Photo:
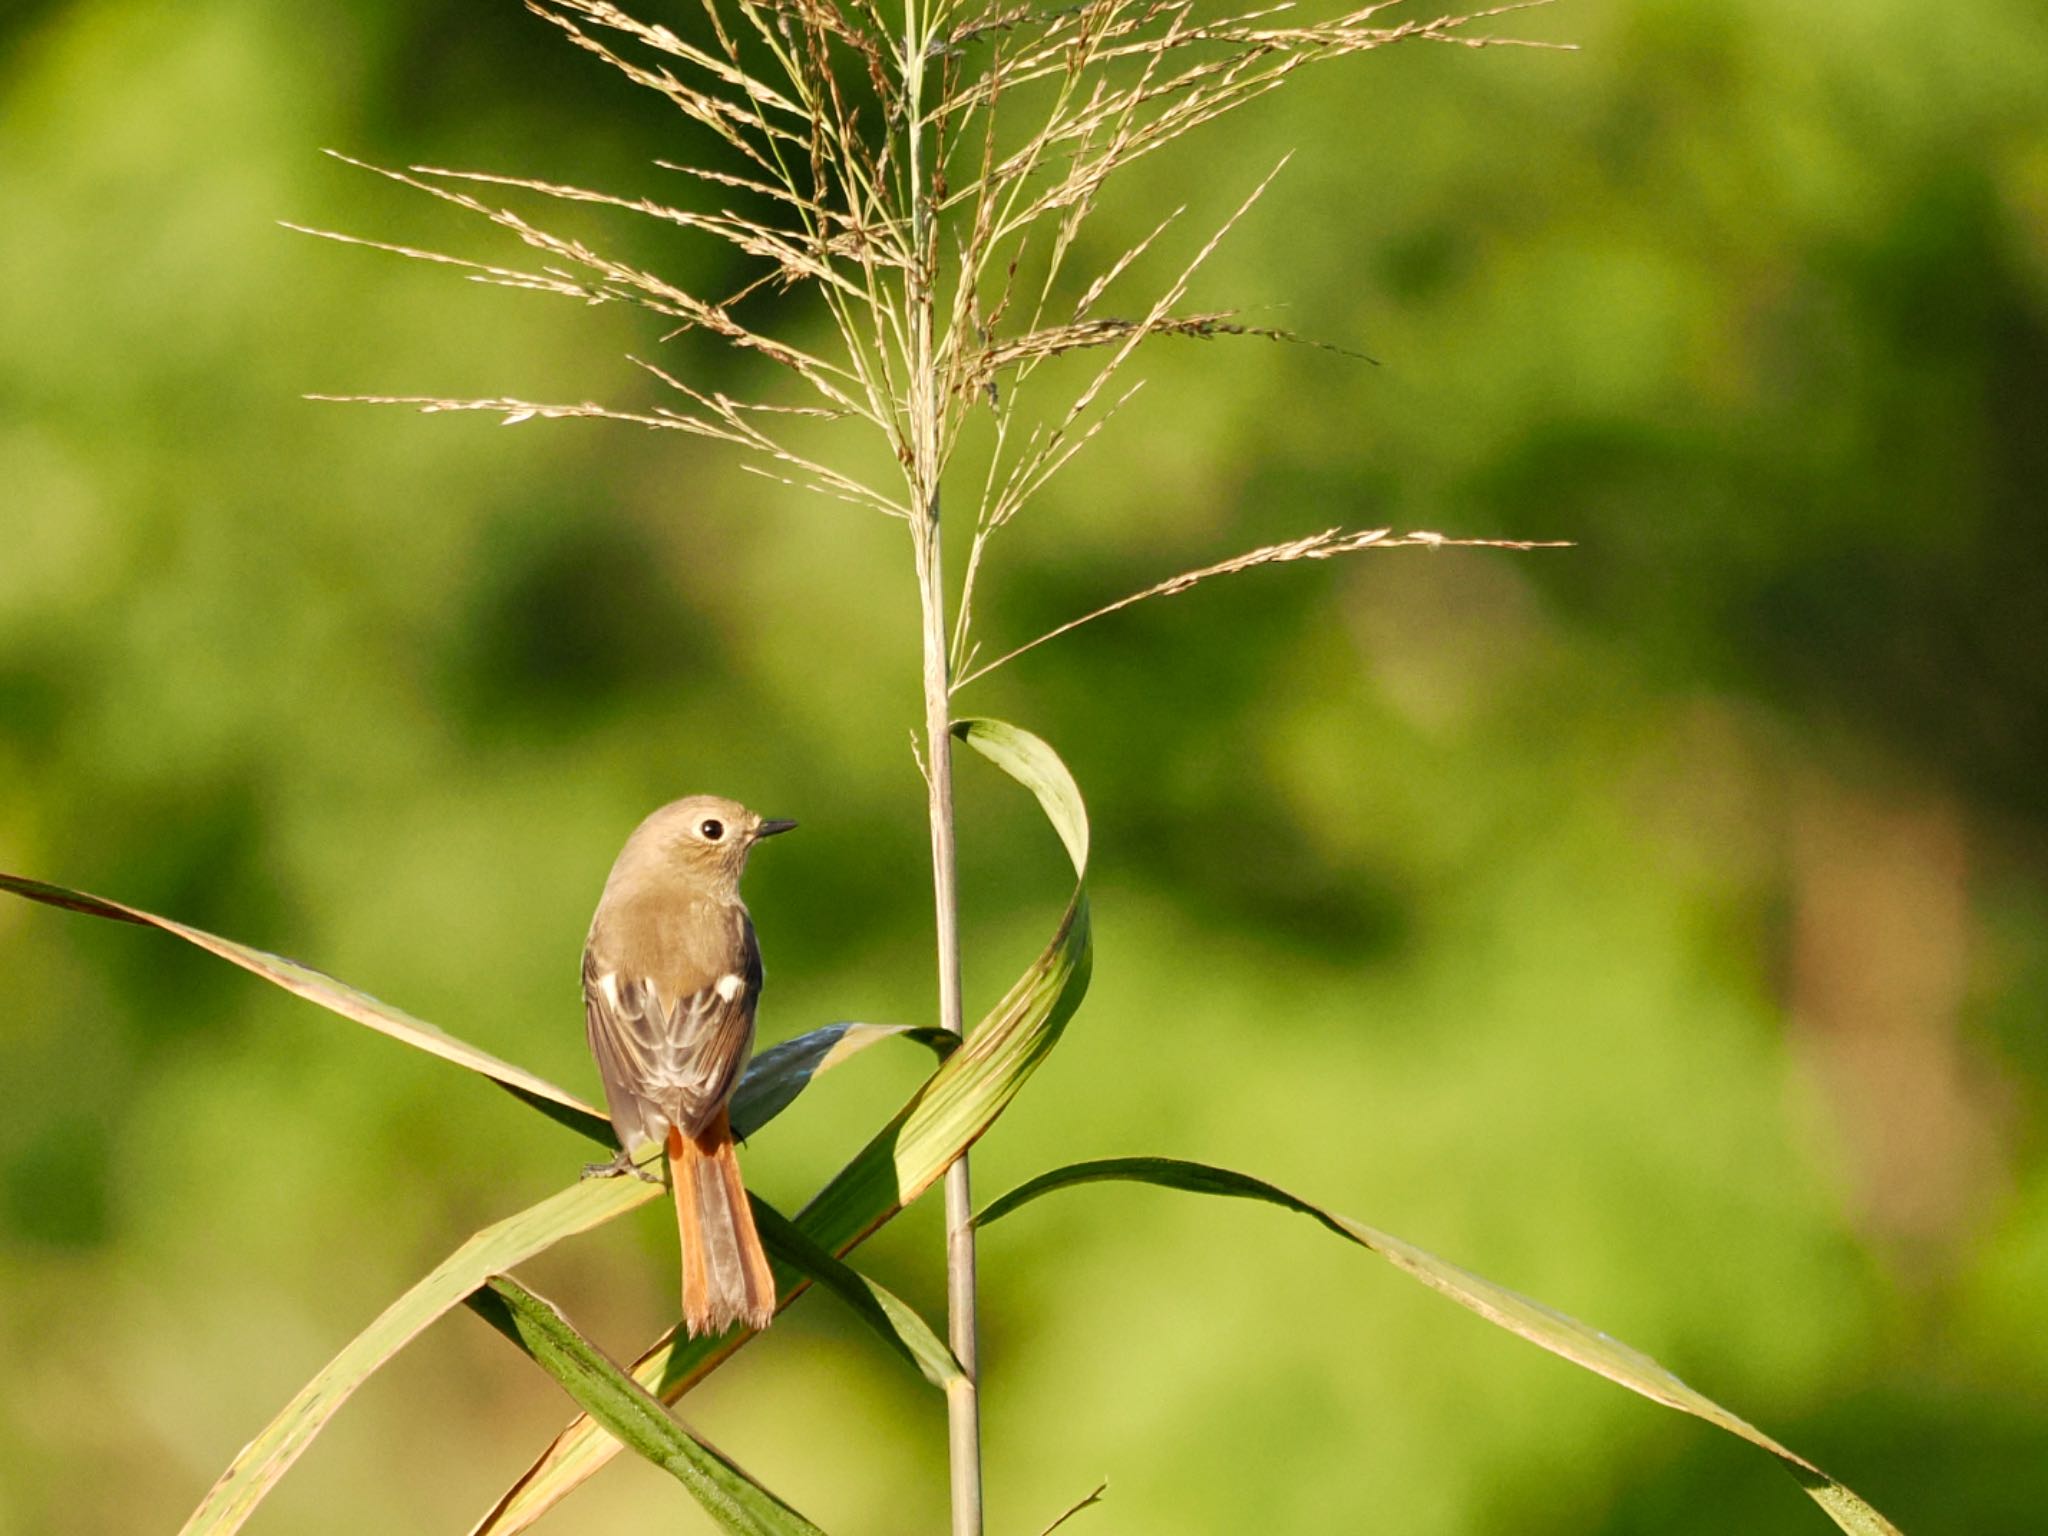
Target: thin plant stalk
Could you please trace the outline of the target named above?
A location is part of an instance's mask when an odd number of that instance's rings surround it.
[[[957,1035],[963,1030],[950,727],[950,670],[948,665],[938,497],[933,493],[928,512],[919,513],[913,526],[923,621],[923,668],[926,714],[926,770],[933,857],[941,1025]],[[980,1536],[982,1528],[978,1396],[975,1229],[968,1159],[965,1152],[948,1168],[945,1179],[949,1327],[948,1340],[962,1373],[947,1383],[953,1536]]]
[[[964,1033],[958,914],[951,741],[951,654],[945,604],[940,485],[940,412],[943,404],[933,342],[937,243],[933,237],[931,196],[924,160],[924,73],[930,47],[930,18],[916,0],[906,0],[904,45],[906,173],[913,247],[905,279],[911,357],[909,361],[910,517],[921,607],[926,772],[933,855],[940,1025],[958,1036]],[[964,1152],[947,1170],[945,1181],[948,1341],[962,1371],[947,1385],[952,1536],[981,1536],[983,1526],[978,1393],[978,1344],[975,1233],[969,1164]]]

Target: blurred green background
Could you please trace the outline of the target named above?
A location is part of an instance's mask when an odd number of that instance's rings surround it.
[[[1092,626],[962,696],[1046,735],[1081,779],[1097,825],[1097,983],[1066,1042],[976,1156],[983,1198],[1070,1157],[1165,1152],[1254,1170],[1600,1323],[1835,1471],[1911,1531],[2038,1531],[2048,1496],[2048,519],[2048,14],[2033,0],[1786,7],[1757,0],[1575,0],[1514,22],[1579,54],[1404,48],[1329,67],[1135,173],[1094,234],[1100,260],[1182,202],[1215,220],[1290,146],[1301,151],[1190,295],[1373,354],[1383,367],[1261,342],[1162,343],[1140,361],[1147,392],[997,548],[980,622],[995,647],[1184,567],[1337,523],[1579,540],[1570,553],[1392,552],[1241,577]],[[804,822],[749,878],[771,972],[766,1039],[837,1018],[926,1019],[932,991],[910,562],[899,526],[748,477],[719,449],[600,423],[527,424],[304,404],[308,390],[640,400],[653,325],[281,232],[278,218],[505,258],[457,215],[317,154],[459,164],[678,197],[651,159],[702,153],[687,125],[509,3],[12,0],[0,41],[0,866],[98,891],[306,959],[588,1094],[576,966],[588,912],[624,832],[656,802],[714,788]],[[0,1532],[165,1530],[320,1362],[467,1232],[560,1186],[587,1149],[492,1090],[159,937],[14,903],[0,907]],[[984,1242],[991,1530],[1030,1533],[1107,1474],[1099,1531],[1817,1532],[1826,1522],[1763,1457],[1529,1349],[1290,1216],[1152,1191],[1098,1187],[1033,1208]],[[370,1384],[257,1516],[257,1531],[463,1530],[566,1416],[558,1391],[473,1319],[451,1318]],[[693,1423],[835,1533],[942,1528],[943,1407],[826,1301],[808,1301],[688,1403]],[[971,757],[961,762],[971,1012],[992,1001],[1051,926],[1066,886],[1058,848],[1023,795]],[[673,1317],[674,1231],[660,1206],[532,1265],[532,1279],[623,1356]],[[923,1065],[909,1052],[864,1058],[757,1140],[750,1176],[793,1208],[903,1096]],[[710,1529],[677,1486],[617,1463],[544,1529]],[[943,1299],[934,1214],[920,1208],[863,1250],[873,1271],[936,1316]],[[737,275],[702,242],[613,221],[623,248],[709,289]],[[733,357],[674,342],[667,365],[730,389],[775,387]]]

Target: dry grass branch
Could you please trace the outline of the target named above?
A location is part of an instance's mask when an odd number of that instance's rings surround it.
[[[508,209],[493,207],[476,198],[421,175],[380,167],[339,154],[334,157],[480,216],[530,246],[604,279],[588,286],[606,297],[628,301],[708,332],[741,349],[755,352],[798,376],[832,406],[854,415],[868,412],[846,387],[860,383],[854,371],[742,324],[724,306],[693,295],[648,272],[606,256],[581,241],[547,232]]]
[[[1186,571],[1068,621],[960,676],[954,684],[955,692],[1022,655],[1085,624],[1153,598],[1175,595],[1207,580],[1272,564],[1326,560],[1368,549],[1465,547],[1528,550],[1570,547],[1569,541],[1535,541],[1446,537],[1440,533],[1418,530],[1396,535],[1389,527],[1347,533],[1334,527],[1300,539],[1259,548],[1211,565]]]
[[[401,256],[408,259],[449,266],[465,271],[472,280],[493,285],[559,294],[592,304],[625,301],[625,296],[554,272],[537,273],[495,266],[443,253],[355,236],[289,221],[279,221],[284,228],[313,237]]]
[[[317,402],[407,406],[426,414],[479,412],[501,416],[501,425],[512,426],[536,419],[602,419],[657,429],[674,430],[726,443],[793,472],[781,475],[765,464],[747,463],[743,468],[899,519],[907,515],[902,505],[849,476],[789,448],[747,418],[756,414],[829,416],[833,413],[810,409],[760,405],[693,390],[652,365],[635,358],[636,363],[701,406],[701,414],[660,408],[636,412],[591,402],[542,402],[507,396],[474,398],[366,394],[352,395],[308,394],[304,398]]]
[[[1109,1481],[1105,1479],[1090,1492],[1065,1510],[1041,1531],[1040,1536],[1050,1536],[1080,1512],[1102,1501],[1108,1491]]]
[[[704,0],[698,37],[638,19],[607,0],[527,0],[528,8],[608,67],[669,99],[740,159],[737,168],[664,161],[663,166],[759,200],[752,211],[697,211],[538,178],[423,166],[400,171],[364,166],[484,219],[544,256],[534,271],[320,231],[316,233],[463,270],[472,280],[598,302],[629,302],[725,341],[795,375],[823,414],[865,421],[907,467],[931,444],[927,478],[942,474],[973,411],[985,400],[995,416],[997,457],[978,502],[952,651],[964,648],[988,537],[1044,489],[1132,392],[1109,389],[1140,343],[1164,336],[1298,338],[1219,309],[1183,310],[1189,280],[1258,194],[1239,208],[1136,318],[1097,313],[1104,294],[1157,248],[1170,218],[1097,270],[1047,318],[1107,180],[1142,157],[1276,86],[1300,65],[1413,40],[1488,45],[1512,40],[1473,33],[1472,24],[1525,5],[1395,23],[1384,17],[1396,0],[1376,0],[1326,19],[1297,20],[1291,3],[1203,12],[1200,0],[1096,0],[1046,9],[1008,2],[918,9],[919,41],[900,37],[876,0]],[[718,238],[762,267],[725,299],[710,299],[466,191],[490,186],[634,213]],[[677,421],[794,470],[803,482],[865,505],[901,505],[809,458],[798,464],[750,430],[767,405],[696,393]],[[737,307],[763,290],[808,287],[820,294],[841,343],[836,358],[739,318]],[[1104,364],[1029,431],[1013,430],[1013,416],[1040,363],[1086,349],[1106,352]],[[908,320],[919,291],[933,295],[935,323],[922,339]],[[1011,325],[1020,274],[1033,273],[1028,322]],[[916,169],[903,150],[925,134],[931,152]],[[922,396],[917,381],[926,366],[939,387]],[[535,415],[587,414],[580,406]]]
[[[794,287],[808,279],[859,297],[861,290],[838,272],[831,258],[852,252],[861,236],[852,232],[822,239],[806,236],[806,245],[798,246],[783,230],[727,211],[712,216],[679,210],[645,198],[630,198],[584,188],[511,175],[416,166],[410,172],[422,177],[516,188],[561,200],[601,205],[634,212],[682,227],[713,234],[744,254],[773,264],[771,280],[784,287]],[[820,213],[817,222],[828,223],[831,216]]]
[[[1191,280],[1233,228],[1248,213],[1287,162],[1284,156],[1219,227],[1161,294],[1144,320],[1125,325],[1112,340],[1114,351],[1068,406],[1062,418],[1046,432],[1034,431],[994,498],[982,508],[970,568],[959,603],[963,636],[970,625],[974,585],[988,537],[1007,523],[1091,442],[1107,420],[1107,415],[1084,430],[1076,429],[1142,341],[1171,332],[1174,306],[1181,301]],[[1126,391],[1113,409],[1127,402],[1133,391]]]

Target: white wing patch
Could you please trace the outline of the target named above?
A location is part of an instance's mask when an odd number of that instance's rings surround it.
[[[754,1006],[762,977],[757,949],[743,909],[734,904],[729,916],[734,924],[734,946],[701,970],[685,956],[670,965],[657,953],[655,976],[586,949],[583,971],[587,1036],[596,1055],[615,1129],[626,1140],[661,1141],[672,1127],[695,1137],[731,1096],[752,1047]],[[662,985],[661,976],[690,984],[690,992],[670,998]]]

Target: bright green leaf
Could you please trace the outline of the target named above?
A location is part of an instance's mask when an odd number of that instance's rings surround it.
[[[311,967],[112,900],[0,872],[0,889],[44,904],[99,917],[153,927],[186,940],[328,1010],[489,1078],[548,1116],[606,1147],[616,1145],[612,1127],[602,1113],[547,1081]],[[943,1056],[953,1042],[949,1032],[928,1027],[835,1022],[765,1050],[752,1060],[731,1106],[734,1129],[742,1138],[756,1132],[790,1104],[814,1076],[884,1038],[902,1035],[933,1047]]]
[[[1090,831],[1079,790],[1057,754],[1038,737],[998,720],[956,721],[953,733],[1033,792],[1070,854],[1079,884],[1047,949],[899,1113],[797,1216],[795,1226],[826,1252],[843,1255],[938,1179],[953,1160],[987,1130],[1056,1041],[1087,990],[1092,954],[1085,881]],[[472,1536],[500,1536],[523,1529],[609,1460],[619,1447],[586,1417],[568,1426],[482,1520]],[[749,1335],[739,1329],[715,1339],[665,1336],[634,1364],[634,1377],[666,1402],[674,1402],[733,1353]],[[785,1306],[807,1283],[792,1267],[777,1264],[778,1289]]]
[[[817,1074],[826,1071],[882,1040],[899,1036],[931,1047],[943,1059],[958,1042],[949,1031],[932,1027],[834,1022],[759,1052],[747,1065],[743,1079],[729,1104],[730,1119],[735,1135],[745,1140],[787,1108]]]
[[[272,1487],[361,1383],[438,1317],[460,1303],[491,1275],[506,1270],[572,1235],[586,1231],[664,1194],[661,1186],[630,1178],[585,1180],[476,1234],[397,1300],[312,1379],[228,1467],[183,1528],[184,1536],[221,1536],[237,1530]]]
[[[837,1295],[881,1337],[915,1366],[932,1384],[942,1389],[963,1373],[956,1356],[913,1308],[882,1285],[857,1271],[808,1237],[799,1227],[756,1196],[751,1198],[758,1231],[769,1254]]]
[[[558,1308],[504,1276],[493,1276],[467,1303],[559,1382],[572,1398],[614,1437],[681,1481],[721,1528],[738,1536],[824,1536],[820,1529],[759,1484],[729,1459],[691,1434],[657,1399],[588,1341],[568,1321]]]
[[[230,1465],[184,1528],[188,1536],[223,1536],[237,1528],[361,1383],[434,1320],[463,1301],[490,1276],[664,1194],[659,1185],[624,1177],[585,1180],[475,1235],[388,1308],[306,1385]],[[873,1044],[900,1034],[919,1039],[926,1033],[897,1026],[833,1024],[766,1051],[752,1063],[734,1102],[736,1107],[758,1077],[770,1085],[748,1098],[747,1131],[757,1131],[790,1103],[811,1079]]]
[[[612,1128],[603,1114],[543,1078],[502,1060],[334,978],[302,964],[115,901],[0,872],[0,889],[49,905],[102,918],[153,927],[183,939],[330,1011],[490,1078],[543,1113],[599,1143],[614,1145]]]
[[[1337,1235],[1374,1252],[1417,1279],[1506,1330],[1660,1404],[1703,1419],[1767,1451],[1782,1463],[1840,1527],[1856,1536],[1900,1536],[1895,1527],[1850,1490],[1789,1449],[1692,1388],[1648,1356],[1571,1317],[1496,1284],[1394,1236],[1336,1214],[1259,1179],[1227,1169],[1174,1159],[1134,1157],[1076,1163],[1038,1176],[995,1201],[976,1218],[983,1226],[1056,1189],[1094,1181],[1137,1181],[1201,1193],[1263,1201],[1306,1215]]]

